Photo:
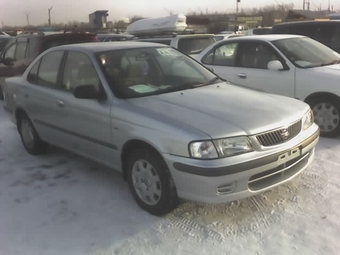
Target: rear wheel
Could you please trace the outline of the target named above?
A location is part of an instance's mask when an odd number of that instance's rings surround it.
[[[310,105],[313,111],[315,122],[320,128],[321,136],[326,137],[337,137],[340,133],[340,103],[337,99],[330,97],[321,97],[315,99],[310,102]]]
[[[131,192],[138,205],[145,210],[153,215],[160,216],[170,212],[177,207],[178,203],[176,188],[168,168],[165,162],[158,154],[151,150],[146,148],[147,149],[138,149],[133,151],[128,158],[127,167],[127,178]]]
[[[27,116],[26,114],[21,114],[21,115],[18,119],[18,130],[19,130],[22,142],[27,152],[33,155],[37,155],[42,154],[46,152],[48,147],[48,144],[42,141],[36,131],[31,121]]]

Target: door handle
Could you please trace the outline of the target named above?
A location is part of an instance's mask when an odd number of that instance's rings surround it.
[[[245,79],[247,76],[245,73],[240,73],[239,72],[238,77],[241,78]]]
[[[64,106],[64,102],[59,100],[56,102],[57,106],[62,107]]]

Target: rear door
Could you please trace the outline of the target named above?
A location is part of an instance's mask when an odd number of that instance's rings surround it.
[[[42,139],[53,144],[60,145],[61,133],[59,129],[62,125],[63,120],[60,109],[62,100],[60,96],[60,92],[58,89],[61,81],[60,76],[60,68],[64,55],[64,51],[59,50],[50,52],[44,55],[36,62],[34,64],[26,77],[27,81],[21,86],[19,91],[17,92],[18,100],[23,106],[23,107],[27,112]]]

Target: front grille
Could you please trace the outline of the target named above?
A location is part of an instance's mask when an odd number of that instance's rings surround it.
[[[258,135],[256,137],[259,142],[262,146],[267,146],[265,147],[277,145],[288,141],[296,136],[300,133],[301,129],[301,120],[291,125],[286,128],[277,129],[277,130]]]

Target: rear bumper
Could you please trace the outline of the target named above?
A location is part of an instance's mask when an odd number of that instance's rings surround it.
[[[175,182],[178,194],[182,198],[207,203],[222,203],[237,200],[257,194],[289,181],[298,175],[311,164],[314,158],[315,147],[318,142],[320,132],[317,126],[313,125],[309,131],[283,146],[281,150],[272,153],[268,151],[265,156],[256,158],[252,153],[242,155],[242,161],[236,164],[230,164],[227,159],[223,159],[207,161],[196,160],[169,155],[164,155]]]

